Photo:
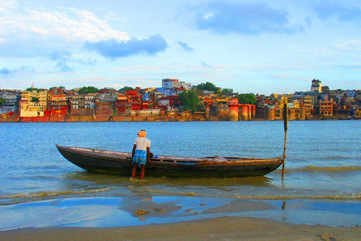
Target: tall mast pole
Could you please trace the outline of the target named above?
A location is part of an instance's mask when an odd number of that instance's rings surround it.
[[[286,99],[283,106],[283,111],[284,129],[284,146],[282,162],[282,179],[284,178],[285,172],[285,163],[286,155],[287,143],[287,139],[288,121],[288,105]]]

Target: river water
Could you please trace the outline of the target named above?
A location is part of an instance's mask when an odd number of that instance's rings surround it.
[[[263,177],[249,178],[189,178],[185,179],[155,178],[148,177],[142,182],[133,182],[124,177],[88,173],[68,162],[58,152],[55,145],[87,147],[108,150],[130,151],[138,129],[146,129],[152,143],[151,152],[160,155],[195,156],[223,155],[267,158],[281,156],[283,149],[283,123],[278,121],[242,122],[143,122],[67,123],[0,123],[0,130],[0,214],[0,230],[28,227],[70,226],[97,227],[122,226],[172,222],[229,215],[236,215],[266,218],[297,223],[334,225],[361,225],[361,121],[289,121],[286,169],[286,175],[283,182],[280,177],[281,171],[277,170]],[[133,212],[141,207],[162,210],[162,215],[154,213],[139,219]],[[144,207],[142,200],[152,200]]]

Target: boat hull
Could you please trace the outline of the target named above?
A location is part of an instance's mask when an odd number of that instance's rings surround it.
[[[218,157],[192,158],[188,158],[167,156],[161,156],[152,160],[152,165],[146,164],[146,176],[163,177],[161,176],[174,177],[236,177],[259,176],[263,176],[278,168],[282,162],[281,158],[263,159],[249,158],[229,157],[225,157],[225,159],[217,160]],[[74,164],[90,172],[112,173],[124,176],[130,176],[131,162],[131,154],[123,152],[102,151],[94,149],[71,147],[57,146],[59,152],[68,160]]]

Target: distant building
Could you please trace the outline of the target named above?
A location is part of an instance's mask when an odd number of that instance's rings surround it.
[[[322,82],[320,80],[314,79],[312,81],[311,87],[311,91],[313,91],[318,93],[322,93]]]
[[[303,115],[305,119],[312,119],[313,117],[314,106],[313,101],[313,97],[311,96],[303,96],[301,106],[302,104],[302,108],[303,114],[301,115]]]
[[[330,89],[328,86],[322,86],[321,91],[323,93],[329,93]]]
[[[354,110],[353,118],[357,119],[361,119],[361,107],[359,107]]]
[[[173,96],[177,94],[177,89],[181,87],[181,85],[178,79],[163,79],[162,82],[162,94],[165,96]]]
[[[21,118],[34,117],[43,117],[45,116],[45,112],[47,108],[47,90],[33,90],[29,91],[25,91],[21,93],[20,108],[20,116]]]
[[[95,101],[96,93],[92,93],[80,94],[76,92],[73,92],[68,96],[70,109],[70,114],[75,116],[79,115],[82,116],[82,115],[86,116],[93,115],[95,110]]]
[[[130,106],[131,110],[141,110],[142,108],[142,94],[140,93],[140,89],[135,89],[137,90],[130,90],[126,91],[126,96],[128,100],[128,102]]]
[[[117,99],[115,105],[115,109],[117,114],[124,114],[128,109],[128,99],[126,95],[122,94],[118,94],[117,97]]]
[[[320,118],[324,119],[328,119],[333,118],[334,114],[334,103],[333,99],[330,99],[330,101],[327,97],[323,100],[320,100],[319,104],[319,108]]]
[[[95,104],[95,110],[96,120],[105,121],[111,120],[112,116],[114,115],[115,109],[115,104],[117,99],[117,95],[115,95],[115,93],[111,91],[110,92],[106,91],[107,92],[99,93],[96,95]]]
[[[4,102],[3,104],[0,104],[0,114],[12,112],[15,113],[18,111],[18,102],[20,98],[20,94],[18,91],[6,90],[1,90],[0,93],[0,98],[2,98]]]
[[[233,98],[229,100],[229,105],[228,103],[229,107],[230,115],[230,120],[234,121],[238,121],[239,119],[239,102],[237,98]]]
[[[283,110],[285,103],[289,102],[286,96],[282,96],[274,95],[277,99],[274,104],[274,109],[273,120],[282,120],[283,118]],[[279,97],[281,98],[278,98]]]
[[[180,88],[181,86],[181,85],[178,79],[163,79],[162,82],[162,87],[163,89],[167,89]]]
[[[64,88],[51,88],[48,92],[48,104],[47,109],[49,110],[50,114],[50,120],[53,121],[64,121],[68,110],[67,96]]]
[[[176,109],[176,105],[177,107],[179,104],[179,100],[178,96],[165,96],[167,97],[162,97],[158,99],[158,103],[157,104],[160,108],[164,110],[168,110],[168,111]]]
[[[288,107],[288,116],[289,120],[304,120],[305,118],[302,106],[299,100],[296,99],[291,102],[289,102]]]
[[[190,90],[192,87],[193,86],[189,83],[187,83],[183,81],[181,81],[180,84],[180,88],[184,89],[185,90]]]

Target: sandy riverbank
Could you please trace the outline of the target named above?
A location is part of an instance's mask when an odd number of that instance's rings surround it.
[[[237,240],[278,241],[282,240],[303,241],[319,240],[324,241],[357,241],[361,239],[361,227],[330,227],[318,225],[312,226],[291,224],[261,219],[232,217],[223,217],[221,218],[171,224],[143,226],[116,228],[60,228],[38,229],[30,229],[16,230],[0,232],[0,240],[7,241],[63,241],[67,240],[78,241],[136,241],[140,240],[155,241],[182,241],[186,240],[191,241],[232,241]]]

